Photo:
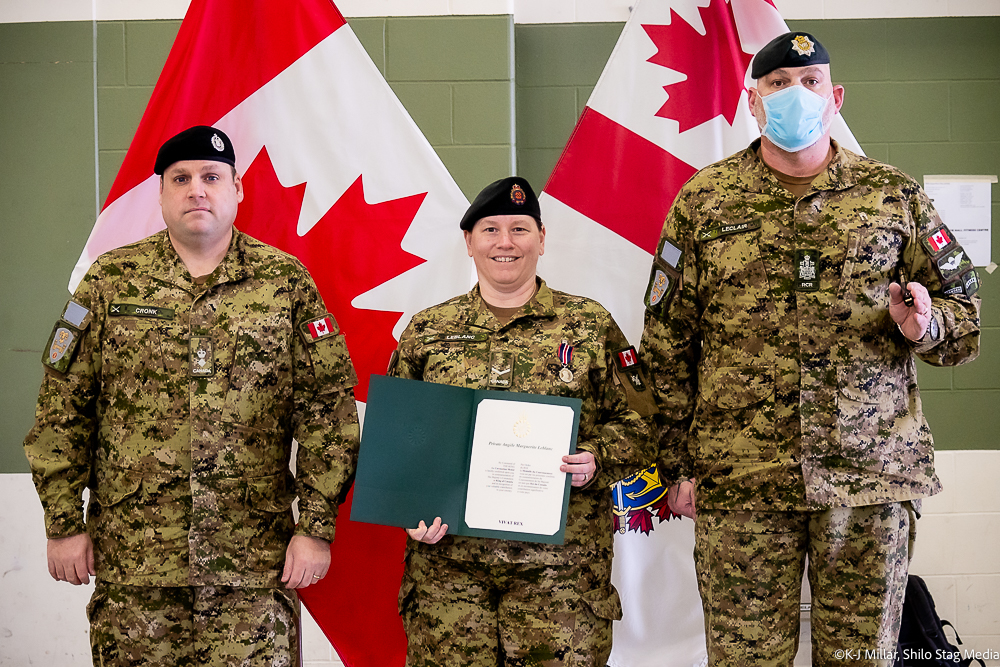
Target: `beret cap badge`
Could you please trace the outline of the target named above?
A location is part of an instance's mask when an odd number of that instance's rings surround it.
[[[512,187],[510,193],[511,201],[515,204],[520,206],[526,204],[526,196],[524,191],[519,185],[515,183]]]
[[[813,42],[805,35],[796,35],[792,40],[792,47],[799,55],[806,56],[810,55],[815,52],[815,47]]]
[[[225,149],[225,145],[222,139],[217,134],[213,134],[211,141],[212,145],[217,151],[221,152]]]

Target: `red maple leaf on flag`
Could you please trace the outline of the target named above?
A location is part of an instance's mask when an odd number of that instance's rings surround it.
[[[652,515],[644,508],[640,509],[628,511],[627,517],[629,529],[634,532],[640,532],[647,535],[653,530]]]
[[[389,357],[397,345],[391,331],[400,317],[400,312],[355,309],[350,302],[358,296],[425,261],[401,249],[400,243],[427,193],[422,193],[371,205],[365,201],[361,174],[306,235],[300,237],[296,230],[306,184],[285,187],[280,184],[265,146],[243,176],[245,199],[240,205],[236,225],[243,232],[293,255],[303,262],[315,280],[327,306],[344,334],[360,383],[354,390],[357,400],[366,401],[370,373],[384,373]]]
[[[664,495],[650,506],[650,511],[658,518],[659,522],[668,521],[675,517],[679,518],[680,516],[672,511],[668,501],[668,496],[665,492]]]
[[[726,0],[712,0],[710,6],[699,9],[706,29],[706,35],[701,35],[672,9],[670,25],[646,25],[642,26],[659,51],[647,61],[685,74],[687,78],[683,81],[664,86],[669,98],[655,115],[678,120],[680,133],[722,115],[732,126],[744,89],[744,78],[752,56],[742,50],[732,9]]]

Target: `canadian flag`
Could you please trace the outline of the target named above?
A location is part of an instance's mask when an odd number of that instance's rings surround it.
[[[165,228],[158,203],[159,179],[152,172],[155,155],[163,141],[191,125],[202,124],[218,126],[232,138],[246,193],[235,226],[251,235],[297,256],[307,266],[344,335],[360,380],[355,397],[364,402],[370,373],[383,373],[400,332],[414,312],[468,290],[471,268],[457,224],[469,203],[379,72],[331,0],[192,0],[135,136],[70,282],[73,290],[97,255]],[[350,497],[339,513],[330,575],[301,594],[302,599],[347,665],[380,667],[403,664],[406,641],[396,608],[405,533],[398,529],[350,522]],[[333,322],[316,321],[311,334],[323,336]]]
[[[332,330],[332,323],[329,318],[322,318],[322,319],[309,323],[308,326],[312,339],[316,339],[330,334]]]
[[[770,0],[643,0],[636,5],[570,139],[540,197],[547,233],[546,251],[538,270],[554,288],[595,298],[610,310],[632,344],[639,344],[643,325],[643,298],[652,259],[667,212],[680,188],[697,170],[747,147],[760,134],[748,106],[746,89],[753,84],[748,71],[753,54],[788,28]],[[616,487],[616,533],[613,579],[623,601],[624,617],[615,627],[611,667],[696,666],[707,660],[701,608],[694,571],[692,521],[664,521],[671,516],[654,468],[630,478],[630,488]],[[862,152],[840,116],[835,117],[833,134],[847,149]]]
[[[629,367],[636,364],[637,361],[634,349],[631,347],[618,353],[622,367]]]
[[[940,229],[928,238],[934,253],[938,252],[950,244],[951,240],[948,235],[947,231],[944,229]]]

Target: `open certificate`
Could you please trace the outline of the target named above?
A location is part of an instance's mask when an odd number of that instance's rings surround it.
[[[525,532],[551,536],[560,530],[568,474],[559,471],[563,456],[570,453],[569,437],[573,430],[575,413],[569,406],[503,400],[483,399],[478,405],[473,438],[465,516],[466,524],[472,528]]]
[[[581,403],[580,399],[489,390],[482,390],[372,375],[369,390],[351,514],[351,520],[411,528],[440,516],[451,534],[562,544],[570,489],[570,476],[560,471],[562,456],[575,451]]]

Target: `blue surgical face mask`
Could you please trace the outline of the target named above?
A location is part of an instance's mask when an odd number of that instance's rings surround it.
[[[815,93],[800,85],[794,85],[761,98],[766,118],[766,123],[761,133],[781,149],[790,152],[798,152],[816,143],[829,127],[824,122],[824,114],[830,100]]]

